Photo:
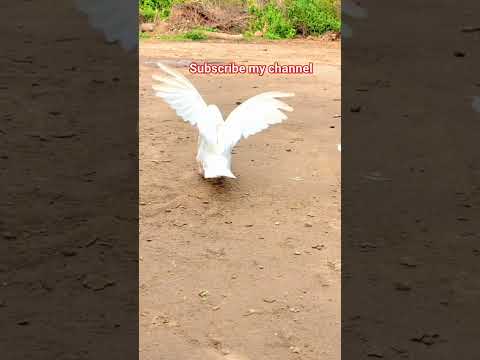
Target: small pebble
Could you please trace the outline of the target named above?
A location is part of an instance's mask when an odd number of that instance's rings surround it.
[[[411,289],[411,287],[409,283],[405,282],[397,282],[393,285],[395,285],[395,289],[401,291],[410,291]]]
[[[416,267],[418,265],[416,261],[413,259],[409,257],[402,257],[400,260],[400,264],[409,267]]]
[[[68,250],[64,250],[61,252],[63,256],[67,257],[71,257],[77,255],[77,252],[75,250],[67,249]]]
[[[298,347],[292,346],[291,345],[290,349],[292,352],[297,354],[300,353],[300,349]]]
[[[17,238],[15,237],[17,236],[9,232],[5,232],[2,234],[4,238],[9,240]]]
[[[207,297],[209,293],[208,290],[202,290],[198,295],[203,298]]]

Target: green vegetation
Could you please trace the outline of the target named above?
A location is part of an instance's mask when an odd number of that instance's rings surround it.
[[[289,39],[299,35],[304,36],[317,36],[329,31],[339,32],[341,27],[340,12],[340,0],[212,0],[139,0],[140,14],[144,21],[151,22],[157,19],[167,20],[171,13],[172,7],[177,4],[195,2],[210,7],[224,7],[234,3],[250,15],[246,29],[245,38],[249,39],[253,37],[255,32],[260,31],[266,39]],[[203,27],[193,29],[181,35],[182,39],[199,40],[206,39],[205,31],[217,31],[217,29],[209,27]],[[140,37],[148,37],[146,34]]]
[[[271,1],[262,7],[255,4],[249,5],[249,12],[252,16],[251,28],[250,31],[263,31],[266,38],[271,39],[293,38],[296,34],[296,30],[286,15],[285,9],[280,8],[274,1]]]
[[[185,33],[173,34],[162,34],[156,35],[149,33],[141,31],[139,35],[140,39],[154,39],[176,41],[193,41],[204,40],[208,38],[205,33],[208,31],[214,31],[216,30],[211,30],[207,28],[199,28],[191,30]]]
[[[139,38],[142,39],[148,39],[152,38],[152,35],[150,33],[144,32],[140,32],[139,34]]]
[[[330,0],[289,0],[286,4],[286,9],[287,17],[294,28],[303,35],[320,35],[328,31],[340,31],[340,27],[341,23],[336,5],[336,3]]]
[[[176,0],[139,0],[139,13],[143,20],[149,22],[153,22],[158,18],[162,19],[166,19],[170,14],[171,9],[174,4],[180,2]]]
[[[204,31],[198,29],[194,29],[184,34],[184,36],[186,39],[195,40],[203,40],[207,39],[207,37]]]

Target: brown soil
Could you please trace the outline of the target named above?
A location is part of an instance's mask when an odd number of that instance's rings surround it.
[[[188,42],[142,41],[140,54],[140,359],[145,360],[194,360],[225,359],[229,360],[340,359],[340,156],[336,146],[340,138],[340,66],[339,42],[303,41],[268,43]],[[297,95],[288,101],[295,109],[287,121],[242,141],[236,149],[233,161],[233,172],[239,177],[218,185],[204,180],[196,173],[195,155],[197,131],[179,119],[151,90],[151,76],[157,70],[145,62],[160,60],[185,60],[254,63],[315,64],[315,75],[216,76],[188,74],[186,68],[180,68],[192,81],[207,102],[218,105],[225,116],[240,102],[260,92],[271,90],[292,91]]]

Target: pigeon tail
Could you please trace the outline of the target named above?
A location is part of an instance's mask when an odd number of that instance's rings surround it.
[[[211,155],[208,156],[202,161],[204,170],[204,178],[214,178],[223,177],[236,178],[231,171],[229,164],[228,159],[222,156]]]
[[[204,172],[204,178],[208,179],[211,178],[227,177],[230,178],[236,178],[236,177],[229,169],[225,168],[206,168]]]
[[[222,177],[226,177],[234,179],[238,178],[229,170],[228,169],[224,169],[217,171],[211,169],[207,169],[206,171],[205,169],[205,174],[203,177],[206,179],[212,179]]]

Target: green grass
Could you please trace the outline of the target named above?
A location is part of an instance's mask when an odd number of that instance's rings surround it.
[[[190,32],[179,34],[160,34],[156,35],[148,33],[140,33],[140,40],[145,40],[154,39],[168,41],[195,41],[204,40],[208,38],[203,32],[197,31],[188,31]]]
[[[336,2],[329,0],[287,0],[286,5],[286,11],[287,17],[294,28],[303,35],[320,35],[328,31],[340,31],[341,22],[337,12]]]
[[[264,31],[264,36],[269,39],[286,39],[294,37],[296,34],[296,30],[286,15],[285,10],[281,8],[273,1],[271,1],[263,7],[258,7],[257,5],[253,4],[249,6],[249,11],[253,19],[254,19],[250,25],[250,32],[260,31]]]
[[[275,1],[271,0],[263,7],[259,7],[255,2],[251,1],[249,5],[249,11],[252,15],[254,19],[251,24],[248,33],[253,33],[256,31],[264,31],[264,37],[271,39],[286,39],[291,38],[298,34],[305,36],[312,35],[320,35],[328,31],[340,31],[341,22],[339,15],[338,6],[339,2],[336,0],[286,0],[282,6],[278,5]]]
[[[150,33],[144,32],[139,32],[139,38],[142,39],[148,39],[152,38],[152,35]]]
[[[204,40],[208,38],[204,31],[199,29],[194,29],[190,31],[189,31],[182,35],[187,39],[194,40]]]
[[[207,27],[197,27],[188,32],[176,34],[154,34],[146,32],[139,32],[139,39],[154,39],[176,41],[196,41],[209,39],[205,32],[217,32],[218,30],[213,28]]]
[[[247,30],[244,34],[246,39],[253,39],[255,31],[262,31],[265,38],[274,40],[281,39],[289,39],[298,35],[307,36],[311,35],[315,36],[320,35],[328,31],[340,31],[341,24],[340,13],[340,0],[285,0],[281,3],[276,0],[269,0],[265,5],[259,5],[259,0],[195,0],[207,3],[211,6],[226,6],[234,3],[245,7],[251,15],[251,20]],[[170,15],[172,7],[176,4],[194,0],[139,0],[140,14],[144,20],[150,22],[159,19],[167,20]],[[205,28],[196,28],[181,35],[172,35],[167,37],[187,40],[203,40],[207,38],[205,31],[217,31],[217,29],[203,27]],[[144,34],[140,38],[148,38],[148,35]]]
[[[153,22],[158,18],[162,19],[166,19],[170,14],[171,9],[174,4],[184,1],[182,0],[139,0],[139,14],[145,21],[149,22]]]

